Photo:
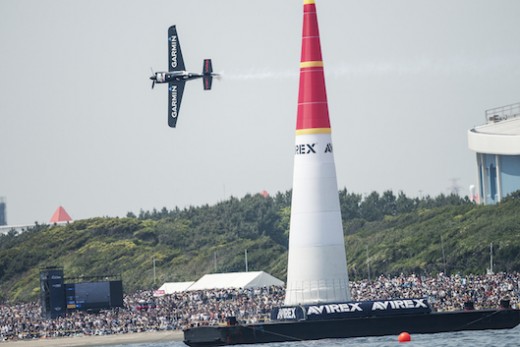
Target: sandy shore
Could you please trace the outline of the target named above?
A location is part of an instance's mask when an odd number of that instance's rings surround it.
[[[150,332],[123,334],[100,336],[89,336],[69,337],[42,339],[0,342],[0,347],[37,347],[41,346],[48,347],[66,347],[93,346],[112,345],[136,343],[172,341],[183,341],[183,331],[163,331],[161,332]]]

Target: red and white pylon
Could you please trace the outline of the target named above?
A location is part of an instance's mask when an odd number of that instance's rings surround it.
[[[315,1],[311,0],[304,0],[304,13],[297,120],[289,244],[289,253],[285,305],[324,303],[350,301],[350,296],[343,231],[332,143],[323,65]]]

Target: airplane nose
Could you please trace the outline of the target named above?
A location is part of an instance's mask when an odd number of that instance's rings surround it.
[[[156,80],[156,76],[154,75],[150,77],[150,80]]]

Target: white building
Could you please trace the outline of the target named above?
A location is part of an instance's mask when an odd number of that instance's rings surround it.
[[[509,194],[520,189],[520,103],[509,105],[487,110],[485,114],[487,123],[468,130],[468,148],[476,153],[478,186],[477,184],[477,202],[485,204],[492,204],[496,203]]]

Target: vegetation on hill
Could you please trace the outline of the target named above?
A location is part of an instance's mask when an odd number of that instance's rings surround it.
[[[209,206],[142,211],[137,215],[130,213],[124,218],[96,218],[76,221],[65,226],[38,225],[23,233],[12,232],[0,236],[0,300],[22,301],[35,299],[39,293],[39,270],[49,266],[63,266],[67,277],[121,274],[126,292],[157,287],[165,281],[182,281],[195,280],[206,273],[244,271],[246,249],[249,271],[264,270],[285,281],[286,273],[291,191],[270,196],[248,195],[240,199],[234,198]],[[346,241],[348,265],[351,278],[365,278],[383,273],[394,274],[402,272],[431,273],[441,272],[484,273],[489,261],[489,245],[493,241],[496,271],[520,271],[520,219],[517,212],[520,206],[520,193],[515,193],[496,206],[476,206],[465,198],[454,195],[408,199],[402,192],[395,196],[390,190],[381,194],[374,192],[364,197],[344,190],[339,192]]]

